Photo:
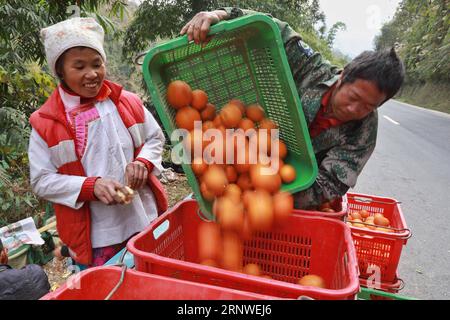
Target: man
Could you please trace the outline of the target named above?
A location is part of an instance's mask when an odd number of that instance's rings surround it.
[[[302,102],[303,111],[308,125],[312,143],[319,169],[317,179],[311,187],[295,194],[295,208],[311,208],[344,195],[350,187],[354,187],[358,176],[375,148],[378,122],[377,108],[396,94],[404,81],[404,67],[394,50],[379,52],[365,51],[346,66],[343,71],[332,65],[318,53],[313,51],[288,24],[273,17],[279,27],[294,80]],[[224,8],[210,12],[200,12],[182,28],[180,34],[187,34],[189,39],[198,44],[206,41],[210,26],[222,20],[228,20],[257,12],[235,8]]]
[[[6,247],[4,249],[0,238],[0,300],[37,300],[50,291],[50,286],[47,276],[43,269],[39,266],[34,264],[27,265],[21,269],[13,269],[8,264],[8,253]]]

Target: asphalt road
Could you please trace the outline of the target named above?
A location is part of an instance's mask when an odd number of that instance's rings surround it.
[[[450,299],[450,136],[450,115],[416,107],[392,100],[390,100],[379,109],[379,126],[376,149],[359,177],[357,184],[351,191],[361,193],[390,197],[402,202],[401,206],[408,226],[413,234],[403,249],[398,272],[406,285],[400,294],[423,299]]]

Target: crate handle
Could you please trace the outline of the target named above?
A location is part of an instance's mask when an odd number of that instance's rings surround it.
[[[403,290],[405,287],[405,280],[404,282],[402,278],[396,278],[398,277],[394,278],[398,281],[395,281],[395,282],[399,281],[397,282],[400,282],[400,286],[396,289],[399,291]]]
[[[219,33],[223,33],[225,30],[228,24],[229,23],[225,20],[220,23],[213,25],[210,30],[209,35],[214,35]]]
[[[404,228],[398,229],[400,228],[386,227],[382,227],[388,229],[396,231],[394,232],[393,235],[397,234],[395,233],[396,232],[402,232],[406,231],[409,233],[405,236],[400,237],[397,239],[406,240],[412,237],[412,233],[410,229],[408,228]],[[370,226],[374,226],[374,224],[371,224],[363,222],[358,222],[356,223]],[[345,219],[345,222],[353,223],[351,222],[353,221]],[[375,231],[377,230],[372,230],[369,229],[364,231]],[[387,239],[391,239],[391,237],[387,237]]]
[[[106,297],[104,300],[110,300],[110,299],[114,294],[120,287],[122,284],[124,280],[125,274],[127,270],[127,265],[125,264],[122,265],[121,275],[119,280],[115,287],[114,287]]]
[[[205,222],[213,222],[216,220],[211,220],[206,217],[201,211],[200,209],[197,209],[197,214],[200,219]]]
[[[412,237],[412,232],[409,228],[397,229],[394,228],[394,230],[404,232],[402,231],[406,231],[408,232],[406,236],[401,237],[398,239],[406,240]]]
[[[221,22],[212,26],[211,27],[209,32],[207,35],[207,42],[204,44],[202,44],[202,49],[204,45],[207,45],[212,38],[218,36],[226,32],[228,22],[226,21],[221,21]],[[185,42],[188,44],[194,43],[194,40],[189,41],[187,35],[185,35],[180,38],[187,41]]]
[[[135,64],[141,66],[143,65],[143,62],[138,61],[150,51],[148,50],[143,52],[142,52],[136,56],[135,55],[134,62]]]
[[[126,248],[125,246],[124,250],[119,258],[118,263],[119,265],[123,265],[124,264],[124,260],[126,255],[128,252],[127,246]]]
[[[386,204],[390,204],[397,203],[395,204],[400,204],[403,202],[397,201],[393,201],[389,202],[383,201],[375,200],[371,198],[359,196],[348,196],[347,195],[348,199],[352,199],[359,202],[368,203],[375,203]]]
[[[155,229],[153,232],[153,236],[155,240],[156,240],[169,230],[170,226],[170,222],[169,219],[167,219],[163,222],[157,227]]]
[[[207,42],[203,44],[202,43],[202,48],[208,44],[214,37],[219,36],[227,31],[228,22],[225,20],[211,26],[210,30],[207,36]],[[187,34],[180,38],[182,38],[184,41],[185,39],[188,44],[194,43],[194,40],[188,41],[188,39]]]
[[[397,289],[400,291],[404,289],[405,285],[405,283],[403,279],[399,278],[398,279],[400,282],[400,287]]]
[[[408,235],[404,238],[407,239],[408,239],[412,237],[412,231],[408,228],[404,229],[408,231]]]
[[[393,230],[399,232],[408,231],[409,235],[408,234],[407,238],[408,240],[411,236],[411,230],[408,228],[400,228],[388,227],[384,227],[380,226],[383,228]],[[356,222],[354,223],[361,224],[371,226],[378,226],[376,225],[364,222]],[[345,222],[348,222],[353,224],[352,221],[353,220],[349,220],[345,219]]]

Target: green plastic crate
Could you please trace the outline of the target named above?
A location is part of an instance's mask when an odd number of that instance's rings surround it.
[[[292,183],[283,185],[281,189],[292,193],[306,189],[314,182],[317,175],[317,166],[301,104],[287,60],[279,29],[269,16],[255,14],[228,21],[224,21],[211,27],[212,40],[205,46],[189,42],[186,35],[156,46],[146,54],[143,65],[144,77],[154,105],[169,137],[176,128],[175,121],[176,111],[168,105],[166,98],[166,88],[172,80],[184,80],[194,89],[202,89],[208,94],[209,100],[218,110],[232,98],[240,99],[246,104],[259,103],[265,110],[267,116],[279,124],[280,137],[286,144],[289,150],[289,155],[284,161],[296,167],[297,177]],[[189,164],[181,164],[202,212],[208,219],[212,219],[211,204],[202,198],[199,186]]]
[[[409,297],[387,292],[386,292],[379,290],[362,287],[361,286],[361,290],[357,297],[358,300],[418,300],[415,298]]]

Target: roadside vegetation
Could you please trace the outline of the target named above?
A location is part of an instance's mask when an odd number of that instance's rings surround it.
[[[396,46],[405,63],[407,76],[406,83],[398,96],[399,100],[424,107],[426,107],[440,111],[450,113],[450,98],[448,94],[450,90],[450,3],[446,0],[403,0],[400,4],[393,19],[384,25],[380,34],[375,40],[375,48],[380,49]]]

